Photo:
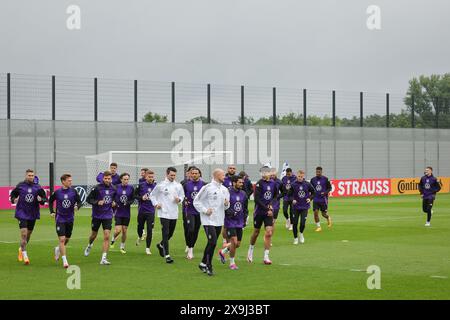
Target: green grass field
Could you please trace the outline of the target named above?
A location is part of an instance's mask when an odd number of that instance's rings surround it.
[[[136,212],[133,213],[127,245],[127,254],[123,255],[116,248],[109,253],[110,266],[99,265],[101,253],[101,241],[97,240],[89,257],[84,257],[83,252],[90,230],[90,210],[82,209],[76,217],[73,238],[68,249],[69,263],[81,267],[81,290],[68,290],[65,283],[70,275],[53,258],[53,247],[57,244],[53,221],[45,210],[41,211],[42,218],[37,224],[28,249],[31,265],[25,266],[17,261],[19,230],[12,211],[0,212],[0,299],[450,299],[450,194],[437,196],[431,228],[424,228],[425,217],[421,210],[421,199],[417,196],[400,196],[365,198],[340,198],[331,200],[330,210],[335,226],[330,230],[324,225],[323,233],[315,233],[311,211],[305,232],[306,244],[294,246],[292,233],[284,228],[284,217],[280,214],[271,252],[272,266],[262,265],[263,247],[261,236],[255,248],[255,262],[248,265],[246,258],[251,228],[246,228],[242,248],[238,250],[237,263],[240,269],[235,272],[215,259],[215,277],[208,277],[197,268],[205,243],[205,235],[202,229],[194,252],[195,258],[191,261],[185,260],[182,222],[180,218],[174,237],[171,241],[171,253],[176,262],[168,266],[158,254],[154,245],[161,237],[159,221],[156,225],[151,257],[144,254],[145,244],[135,247],[136,233]],[[368,290],[366,283],[369,276],[365,271],[370,264],[381,267],[381,290]]]

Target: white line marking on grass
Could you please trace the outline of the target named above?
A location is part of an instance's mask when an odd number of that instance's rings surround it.
[[[342,242],[346,243],[350,241],[348,240],[342,240]]]
[[[350,269],[350,271],[355,272],[365,272],[365,270],[357,269]]]
[[[442,276],[434,275],[432,276],[430,277],[432,278],[445,279],[449,278],[446,276]]]
[[[280,264],[278,265],[287,266],[291,266],[291,264]]]

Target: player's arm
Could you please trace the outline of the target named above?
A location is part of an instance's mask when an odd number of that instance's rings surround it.
[[[437,193],[441,190],[441,186],[438,180],[439,179],[436,179],[434,189],[435,187],[434,191],[435,189],[435,193]]]
[[[12,204],[16,203],[16,199],[18,199],[20,194],[19,185],[17,185],[16,188],[13,189],[10,195],[11,202]]]
[[[159,200],[158,201],[159,197],[160,189],[161,185],[156,185],[156,187],[151,191],[150,195],[150,199],[154,207],[158,207],[156,206],[160,205]]]
[[[97,205],[99,201],[98,196],[99,198],[99,193],[97,187],[94,187],[89,194],[86,200],[86,202],[92,205]]]
[[[418,185],[418,189],[421,195],[423,194],[424,190],[423,180],[422,177]]]
[[[184,189],[181,184],[177,186],[177,196],[179,200],[178,203],[182,202],[185,198],[185,194]]]
[[[249,213],[248,208],[248,201],[249,197],[245,197],[244,202],[243,200],[244,206],[244,210],[243,208],[244,216],[244,225],[245,227],[246,223]]]
[[[262,189],[259,183],[256,185],[255,192],[255,200],[254,198],[255,204],[264,209],[267,211],[269,210],[269,207],[264,204],[261,199],[262,191]]]
[[[79,196],[78,192],[76,192],[75,199],[75,204],[78,211],[82,206],[82,203],[80,195]]]
[[[47,195],[44,189],[40,188],[42,189],[39,189],[37,193],[38,197],[37,199],[39,204],[42,205],[43,205],[47,202],[48,198],[47,200]],[[39,199],[40,197],[40,201]]]
[[[316,191],[312,184],[308,182],[308,187],[310,194],[309,198],[310,200],[311,201],[312,201],[316,192]]]
[[[207,191],[208,187],[206,185],[202,187],[195,197],[193,201],[193,205],[196,210],[200,213],[205,214],[207,214],[208,209],[204,204],[204,200],[207,195]]]
[[[133,186],[132,187],[132,191],[130,197],[128,197],[127,205],[129,205],[133,204],[136,198],[135,195],[135,190]],[[136,190],[138,188],[137,186]]]
[[[250,197],[253,193],[253,186],[250,180],[251,179],[246,179],[245,186],[246,184],[246,194],[249,199]]]
[[[326,196],[328,196],[332,189],[332,186],[329,180],[330,179],[327,179],[326,186]]]
[[[56,191],[52,193],[49,199],[49,210],[51,215],[54,215],[55,213],[54,207],[53,205],[55,200],[56,202]]]
[[[98,183],[102,183],[103,181],[103,173],[99,173],[96,178],[96,180]]]

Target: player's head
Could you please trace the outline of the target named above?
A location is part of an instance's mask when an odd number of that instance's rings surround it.
[[[186,172],[185,173],[185,178],[186,180],[190,180],[192,176],[191,177],[191,172],[194,167],[195,169],[195,166],[189,166]]]
[[[71,174],[67,173],[64,173],[60,178],[61,184],[62,182],[63,187],[68,188],[70,188],[72,185],[72,178]]]
[[[173,182],[176,178],[177,169],[173,167],[168,167],[166,170],[166,175],[167,179],[171,182]]]
[[[431,176],[433,172],[433,168],[431,166],[427,166],[425,170],[425,175],[430,176]]]
[[[112,181],[112,173],[109,171],[105,171],[103,174],[103,183],[108,186],[111,185]]]
[[[267,181],[270,180],[272,172],[272,168],[269,168],[271,167],[264,165],[260,170],[261,175],[262,179]]]
[[[225,178],[225,174],[224,170],[220,169],[221,168],[216,168],[213,172],[213,178],[216,182],[221,183],[223,183]]]
[[[245,171],[241,171],[240,173],[239,171],[239,176],[245,180],[247,177],[248,179],[248,176],[246,172]]]
[[[229,164],[231,165],[228,165],[227,171],[228,175],[235,175],[236,173],[236,166],[233,164]]]
[[[112,175],[115,175],[117,173],[117,169],[118,167],[117,163],[111,163],[110,166],[110,171]]]
[[[150,169],[146,168],[142,168],[140,173],[142,178],[145,178],[146,174],[146,172]]]
[[[145,178],[148,183],[153,183],[154,179],[154,171],[150,169],[148,169],[146,173],[146,174]]]
[[[323,171],[322,167],[318,166],[317,168],[316,166],[316,176],[318,177],[322,176],[322,171]]]
[[[297,173],[297,180],[302,181],[304,180],[305,176],[305,171],[303,170],[298,170]]]
[[[131,176],[127,173],[122,173],[120,176],[120,180],[123,186],[124,184],[124,186],[128,185],[130,177]]]
[[[192,167],[190,171],[190,179],[192,179],[194,181],[198,181],[200,177],[200,170],[196,167]]]
[[[243,188],[243,177],[234,175],[230,179],[232,183],[233,187],[234,188],[239,190]]]
[[[291,177],[292,175],[292,169],[291,168],[287,168],[286,171],[286,176]]]
[[[271,172],[271,176],[270,176],[272,180],[278,179],[277,178],[277,171],[275,169]]]
[[[29,183],[34,183],[34,179],[35,175],[34,170],[30,169],[27,169],[25,173],[25,181]]]

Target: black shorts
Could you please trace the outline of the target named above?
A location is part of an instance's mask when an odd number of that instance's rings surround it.
[[[313,209],[314,211],[319,210],[322,212],[327,212],[328,208],[328,204],[326,203],[319,203],[315,201],[313,203]]]
[[[240,242],[242,239],[243,233],[243,229],[241,228],[227,228],[226,230],[228,239],[229,238],[233,237],[237,237],[237,240]]]
[[[276,220],[277,220],[280,208],[279,210],[279,208],[277,209],[273,209],[273,219]]]
[[[130,222],[130,218],[128,217],[129,218],[123,217],[119,217],[115,216],[115,226],[126,226],[128,227]]]
[[[257,215],[255,216],[254,217],[254,228],[259,229],[260,229],[263,223],[265,227],[273,226],[273,218],[272,216],[264,215]]]
[[[19,223],[19,229],[23,229],[25,228],[30,231],[33,231],[35,226],[36,220],[32,220],[18,219]]]
[[[66,236],[64,237],[69,238],[70,238],[72,234],[73,226],[74,223],[72,222],[68,222],[64,223],[56,223],[56,230],[58,237]]]
[[[102,219],[92,218],[92,222],[91,227],[92,227],[92,231],[97,232],[98,232],[101,224],[103,229],[104,230],[111,230],[112,228],[112,219]]]

